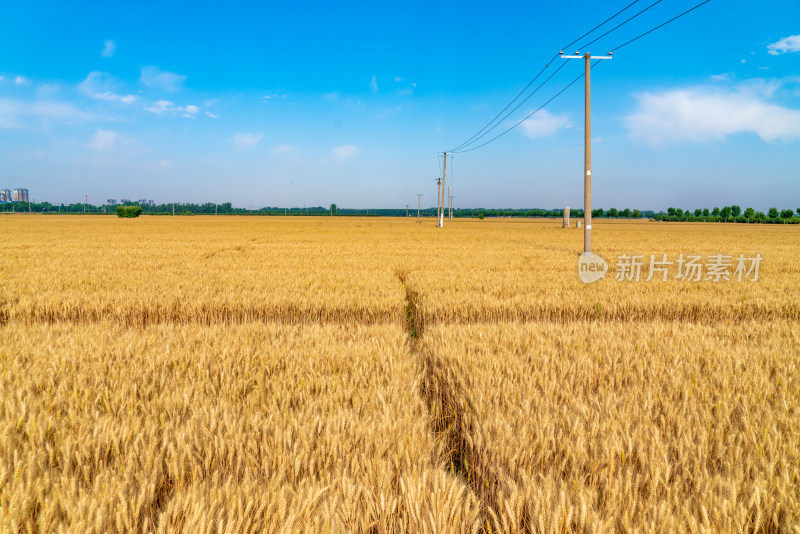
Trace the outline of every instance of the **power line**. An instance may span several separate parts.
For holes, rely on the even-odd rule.
[[[707,3],[712,0],[705,0],[686,11],[659,25],[636,37],[612,49],[613,52],[641,38],[675,20],[685,15]]]
[[[447,152],[454,152],[474,142],[478,138],[483,137],[482,133],[491,125],[517,100],[524,94],[527,90],[544,72],[559,55],[555,54],[545,65],[523,88],[506,106],[475,134],[466,141]],[[571,46],[580,40],[589,35],[612,20],[641,0],[635,0],[596,26],[573,41],[562,47],[562,50]]]
[[[563,62],[558,68],[524,99],[507,114],[501,120],[505,120],[535,94],[565,66]],[[497,123],[480,135],[474,138],[474,140],[463,144],[461,148],[463,148],[471,144],[484,137],[503,122],[497,122]],[[460,149],[454,149],[447,152],[458,152]]]
[[[650,9],[664,0],[658,0],[647,7],[608,31],[596,38],[591,41],[580,47],[581,50],[585,48],[606,36],[632,20]]]
[[[471,152],[489,144],[503,136],[527,120],[559,96],[585,75],[582,74],[571,82],[538,108],[528,115],[498,135],[489,140],[479,145],[468,148],[457,149],[452,151],[454,153],[460,153]],[[691,8],[626,42],[610,50],[615,51],[641,38],[691,12],[712,0],[705,0]],[[658,0],[657,1],[599,37],[585,45],[586,46],[607,35],[662,1]],[[505,118],[520,106],[518,106],[503,118]],[[631,3],[628,7],[617,13],[617,15],[632,5]],[[548,81],[547,80],[536,89],[537,90]],[[462,147],[471,144],[465,142]],[[592,66],[593,69],[597,64],[597,61]],[[568,44],[565,48],[570,47]],[[552,74],[548,79],[552,78]]]
[[[480,145],[467,149],[456,152],[454,153],[463,153],[475,150],[487,145],[503,136],[527,120],[538,112],[559,96],[575,83],[585,76],[583,72],[581,74],[558,92],[538,108],[515,124],[504,131],[500,134],[486,142]],[[596,61],[592,66],[593,69],[599,61]]]

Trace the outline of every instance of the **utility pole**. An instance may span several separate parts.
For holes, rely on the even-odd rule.
[[[447,188],[448,192],[448,220],[452,220],[452,197],[450,194],[450,187]]]
[[[440,207],[438,227],[443,227],[445,205],[444,198],[444,191],[446,180],[446,168],[447,154],[445,151],[443,154],[443,171],[440,192]]]
[[[421,200],[422,194],[418,194],[418,210],[417,219],[421,218],[420,217],[420,210]]]
[[[407,203],[406,208],[406,217],[408,218],[409,205]]]
[[[172,214],[174,217],[175,213],[175,207],[173,202],[172,204]]]
[[[437,179],[437,226],[441,227],[441,209],[442,211],[441,202],[441,180],[438,176]]]
[[[217,214],[217,205],[215,202],[215,217]]]
[[[562,51],[558,54],[565,59],[584,59],[585,63],[585,162],[584,185],[584,253],[588,252],[592,252],[591,223],[591,180],[592,176],[591,161],[591,83],[590,79],[591,59],[612,59],[612,55],[611,51],[607,56],[596,56],[592,57],[588,52],[581,56],[578,51],[574,56],[565,56]]]

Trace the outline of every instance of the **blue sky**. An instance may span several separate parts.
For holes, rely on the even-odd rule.
[[[150,198],[156,201],[229,202],[246,207],[338,204],[344,207],[404,207],[423,193],[422,205],[435,205],[438,153],[464,142],[501,110],[559,49],[628,4],[629,0],[606,3],[501,2],[305,3],[5,2],[0,9],[0,188],[27,187],[38,201],[101,203],[107,198]],[[777,0],[757,9],[752,2],[715,0],[621,50],[592,72],[594,206],[660,210],[672,205],[686,209],[734,203],[759,209],[800,207],[800,5],[794,0]],[[490,145],[448,160],[456,207],[551,207],[583,205],[583,85],[581,81],[516,129]],[[583,51],[600,55],[696,4],[699,0],[665,0]],[[500,132],[541,105],[582,71],[582,61],[573,60],[495,131]],[[655,1],[641,0],[608,26],[573,46],[569,52]]]

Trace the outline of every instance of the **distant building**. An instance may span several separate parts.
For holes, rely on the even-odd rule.
[[[120,200],[120,203],[123,204],[129,203],[132,201],[129,199],[124,198]]]
[[[107,205],[108,205],[112,206],[117,205],[117,200],[113,198],[109,198],[111,199],[107,199]]]
[[[24,188],[18,188],[13,190],[13,200],[16,202],[28,202],[29,200],[28,194],[28,190]]]
[[[8,189],[4,189],[0,190],[0,202],[11,202],[12,200],[12,195],[10,190]]]

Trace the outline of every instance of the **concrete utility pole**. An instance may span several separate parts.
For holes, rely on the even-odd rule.
[[[441,226],[440,221],[442,207],[441,206],[441,179],[437,177],[437,226]]]
[[[419,220],[420,216],[420,210],[421,200],[422,194],[418,194],[418,212],[417,217]]]
[[[444,194],[446,179],[446,168],[447,154],[445,151],[443,154],[443,171],[440,192],[440,207],[438,227],[443,227],[445,204]]]
[[[452,220],[452,197],[450,194],[450,187],[448,187],[448,220]]]
[[[576,55],[568,56],[564,55],[562,50],[559,55],[565,59],[585,59],[585,163],[584,186],[584,252],[592,252],[591,225],[591,179],[592,175],[591,164],[591,83],[590,79],[591,59],[612,59],[612,53],[606,56],[596,56],[592,57],[590,53],[586,53],[582,56],[576,51]]]

